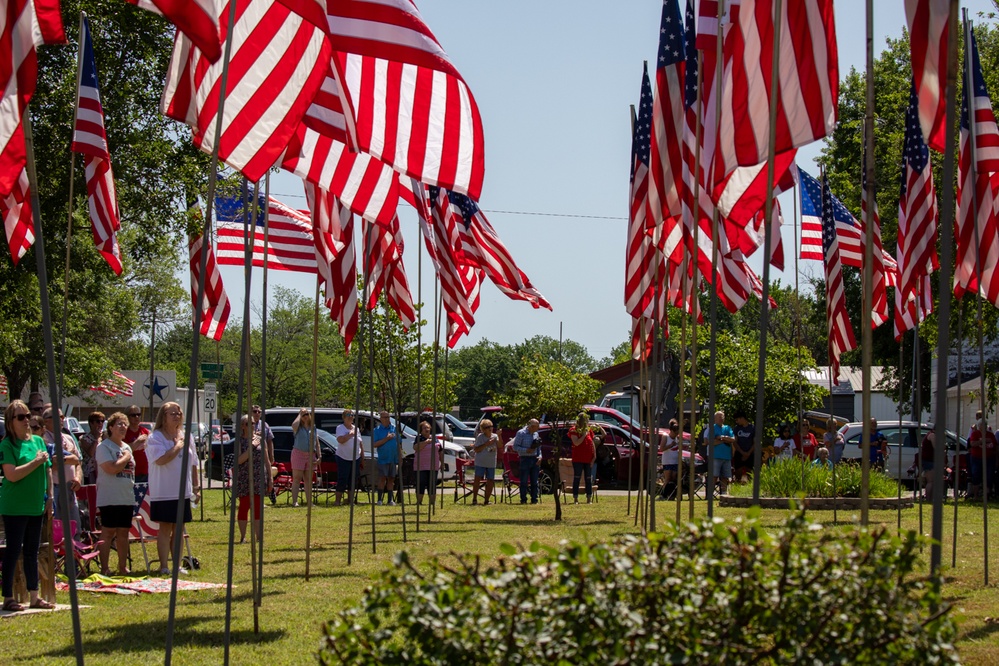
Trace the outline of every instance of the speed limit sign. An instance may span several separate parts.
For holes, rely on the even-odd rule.
[[[203,396],[204,400],[203,405],[203,412],[214,414],[216,411],[217,402],[216,393],[216,384],[212,383],[205,383],[203,391]]]

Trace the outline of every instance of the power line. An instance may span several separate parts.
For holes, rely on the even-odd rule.
[[[628,217],[620,216],[609,216],[559,213],[519,211],[489,209],[481,209],[485,213],[507,214],[514,215],[524,215],[582,219],[613,220],[626,221]],[[278,193],[272,193],[275,197],[305,198],[304,194]]]

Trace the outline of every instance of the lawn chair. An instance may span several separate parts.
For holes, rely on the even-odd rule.
[[[286,503],[289,503],[291,496],[289,492],[292,488],[292,473],[289,464],[281,463],[276,463],[277,473],[273,480],[273,491],[276,503],[276,497],[287,492]]]
[[[504,483],[503,498],[512,503],[514,492],[519,492],[520,478],[519,474],[520,466],[520,455],[513,451],[503,451],[501,454],[503,469],[502,479]]]
[[[474,475],[474,462],[466,459],[457,459],[456,462],[454,503],[456,503],[460,500],[465,502],[472,493],[474,479],[471,483],[465,475],[469,467],[473,468],[473,477]]]
[[[157,558],[150,559],[146,544],[152,544],[154,550],[159,530],[159,523],[151,519],[149,514],[150,506],[147,498],[144,495],[134,515],[132,525],[129,532],[130,542],[138,542],[141,546],[147,573],[151,572],[150,562],[155,562],[162,565]],[[200,563],[193,557],[189,536],[185,530],[183,537],[187,555],[182,560],[182,565],[189,569],[200,569]]]
[[[235,463],[235,453],[229,453],[224,456],[222,483],[223,509],[224,513],[228,511],[229,503],[231,499],[233,478],[233,470]]]
[[[560,477],[562,494],[565,495],[572,492],[572,487],[574,476],[574,470],[571,458],[561,458],[559,461],[559,473]],[[592,497],[595,503],[598,499],[598,484],[596,478],[595,471],[591,465],[592,493]],[[580,486],[582,491],[585,487],[585,479],[581,479]]]
[[[99,556],[99,546],[101,542],[94,544],[88,544],[73,537],[73,558],[76,563],[77,578],[85,577],[90,575],[90,562]],[[61,568],[68,575],[66,564],[65,535],[62,521],[58,519],[53,519],[52,524],[53,533],[52,540],[52,546],[56,558],[55,565],[56,570]],[[76,521],[70,520],[70,533],[75,535],[77,526]]]
[[[100,527],[98,519],[99,513],[97,503],[97,486],[92,484],[82,486],[76,491],[82,522],[81,527],[85,534],[89,534],[92,541],[96,541],[99,537]]]

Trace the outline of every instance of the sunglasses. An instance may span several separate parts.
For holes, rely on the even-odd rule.
[[[42,431],[43,429],[41,426],[37,425],[32,425],[30,426],[33,431]]]
[[[17,414],[12,417],[16,420],[21,422],[29,420],[31,417],[31,415],[26,413],[19,413],[21,414]]]
[[[129,413],[128,416],[130,418],[138,418],[142,415],[138,413]]]
[[[170,411],[172,412],[168,412],[168,415],[176,417],[178,416],[182,416],[184,414],[180,411]]]

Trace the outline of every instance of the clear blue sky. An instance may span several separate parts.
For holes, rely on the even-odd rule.
[[[624,257],[630,152],[630,105],[638,102],[643,59],[654,65],[662,3],[655,0],[612,2],[606,0],[471,2],[416,0],[421,13],[472,89],[483,117],[486,147],[486,180],[480,204],[522,268],[553,305],[555,311],[533,310],[529,304],[509,300],[488,283],[472,332],[458,347],[487,339],[506,345],[539,334],[558,337],[561,322],[565,337],[582,343],[597,360],[629,336],[630,321],[623,307]],[[841,75],[865,65],[865,17],[863,0],[840,0],[835,4]],[[875,0],[875,48],[880,53],[887,37],[901,36],[905,22],[902,0]],[[415,300],[417,293],[418,226],[415,214],[403,203],[399,210],[407,245],[405,260]],[[306,208],[301,180],[284,172],[272,177],[272,195],[297,208]],[[772,279],[793,284],[791,199],[783,203],[787,273],[772,271]],[[236,317],[242,314],[242,270],[233,266],[221,269]],[[269,282],[289,286],[312,298],[315,281],[302,274],[271,272]],[[423,302],[432,305],[434,271],[424,254]],[[994,8],[989,0],[963,1],[972,16]],[[799,152],[799,162],[807,169],[821,148],[817,143]],[[259,306],[261,274],[255,269],[251,303]],[[817,274],[819,263],[801,262],[801,276]],[[761,273],[761,262],[754,258],[750,263]],[[423,339],[433,339],[429,326]]]

